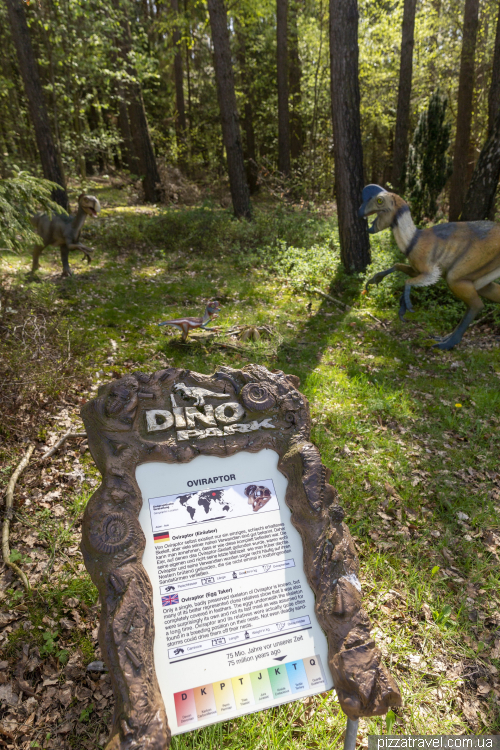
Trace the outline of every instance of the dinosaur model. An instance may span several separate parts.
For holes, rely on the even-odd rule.
[[[59,246],[60,248],[63,271],[62,275],[66,277],[71,275],[68,258],[70,250],[79,250],[83,252],[86,259],[90,263],[92,250],[78,241],[83,226],[87,216],[96,217],[101,209],[100,203],[94,196],[81,194],[78,199],[78,212],[73,216],[64,216],[56,213],[51,218],[46,214],[38,214],[30,218],[36,231],[43,240],[43,244],[34,245],[31,275],[39,268],[39,256],[48,245]]]
[[[182,394],[184,398],[195,398],[195,406],[205,406],[205,397],[222,398],[228,398],[230,394],[213,392],[200,387],[188,387],[183,383],[179,383],[174,386],[173,390]]]
[[[217,313],[221,310],[219,302],[216,300],[208,303],[205,310],[203,317],[186,317],[168,320],[158,324],[160,326],[168,325],[182,331],[182,342],[186,341],[189,333],[196,328],[206,328],[208,324],[218,316]]]
[[[412,219],[409,208],[404,199],[374,184],[364,187],[362,194],[363,202],[359,210],[360,217],[376,216],[368,231],[373,234],[390,227],[399,248],[407,258],[409,264],[397,263],[389,269],[380,272],[367,281],[366,290],[371,283],[378,284],[386,276],[396,271],[401,271],[409,276],[400,299],[399,317],[402,321],[407,310],[412,312],[410,294],[412,286],[431,286],[443,275],[450,290],[467,305],[467,311],[455,329],[444,338],[434,337],[436,348],[448,350],[459,344],[468,326],[484,306],[481,296],[495,302],[500,302],[500,285],[492,282],[500,275],[500,225],[489,221],[457,222],[440,224],[424,229],[417,229]]]

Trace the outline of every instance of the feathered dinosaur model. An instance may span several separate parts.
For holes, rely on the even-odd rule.
[[[431,286],[443,275],[451,291],[466,304],[468,309],[457,327],[449,334],[442,338],[434,337],[435,347],[447,351],[459,343],[471,322],[484,306],[481,296],[495,302],[500,302],[500,285],[492,282],[500,276],[500,225],[487,221],[442,223],[422,230],[416,228],[412,219],[409,207],[403,199],[379,186],[373,184],[365,187],[362,194],[363,202],[359,210],[360,217],[376,216],[368,231],[373,234],[390,227],[399,248],[408,259],[408,264],[398,263],[386,270],[380,272],[367,281],[366,290],[371,283],[378,284],[386,276],[396,271],[401,271],[409,276],[400,299],[399,317],[402,321],[407,310],[412,312],[410,294],[412,286]]]
[[[158,324],[160,326],[168,325],[174,327],[182,332],[182,341],[185,342],[190,332],[197,328],[206,328],[211,321],[218,317],[217,313],[221,310],[220,303],[216,300],[208,303],[205,310],[203,317],[186,317],[168,320]]]
[[[63,270],[62,276],[71,276],[71,271],[69,265],[69,250],[79,250],[83,252],[86,259],[90,263],[92,250],[78,241],[83,226],[87,216],[96,217],[101,209],[100,203],[94,196],[81,194],[78,199],[78,212],[73,216],[66,216],[59,214],[54,214],[51,219],[47,214],[38,214],[30,218],[36,231],[43,240],[43,244],[34,245],[31,275],[39,268],[39,258],[44,249],[50,245],[60,247]]]

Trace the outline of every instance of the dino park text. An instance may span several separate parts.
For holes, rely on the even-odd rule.
[[[175,426],[177,430],[177,440],[182,441],[195,438],[200,439],[218,436],[222,437],[232,435],[236,433],[245,433],[263,429],[276,429],[269,417],[262,420],[254,420],[247,423],[237,423],[246,414],[243,408],[238,402],[228,402],[215,408],[211,405],[207,404],[200,408],[193,406],[182,407],[174,406],[172,410],[154,409],[145,411],[147,432],[167,431]]]

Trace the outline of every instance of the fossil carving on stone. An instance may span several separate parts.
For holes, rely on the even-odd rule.
[[[98,395],[81,409],[89,440],[89,447],[103,481],[90,500],[84,513],[81,548],[87,568],[99,592],[101,607],[99,640],[104,660],[108,667],[115,697],[115,711],[106,750],[165,750],[170,744],[170,730],[156,676],[153,653],[154,629],[151,583],[141,561],[146,541],[138,520],[142,499],[135,477],[136,467],[147,460],[186,464],[198,455],[229,456],[242,451],[257,452],[267,447],[279,453],[279,469],[289,481],[285,500],[292,513],[291,521],[302,537],[305,572],[316,599],[315,612],[328,640],[329,666],[342,709],[351,718],[384,714],[390,707],[401,704],[400,690],[383,665],[381,654],[370,635],[370,622],[362,607],[358,558],[334,489],[328,482],[330,471],[322,465],[318,449],[310,442],[310,419],[308,402],[298,390],[298,378],[251,364],[239,371],[223,366],[212,376],[171,368],[150,375],[138,372],[99,388]],[[248,496],[257,511],[267,501],[258,486],[250,486]],[[196,398],[196,406],[179,407],[175,394]]]

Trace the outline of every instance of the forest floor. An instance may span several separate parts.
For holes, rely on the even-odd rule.
[[[450,332],[463,313],[443,284],[413,294],[415,311],[403,325],[396,316],[402,280],[392,277],[368,294],[362,294],[365,276],[345,276],[340,269],[335,217],[331,207],[287,206],[260,198],[253,223],[238,222],[218,206],[160,208],[130,205],[125,192],[93,186],[104,207],[99,219],[86,225],[82,241],[97,248],[92,266],[72,255],[73,277],[61,279],[58,252],[49,249],[43,256],[37,284],[26,281],[30,253],[1,255],[0,432],[1,486],[2,490],[31,440],[38,448],[17,485],[10,541],[13,558],[26,574],[34,591],[30,597],[9,568],[0,571],[0,748],[97,748],[105,745],[113,703],[108,675],[87,671],[88,664],[101,658],[97,641],[98,601],[79,550],[81,516],[86,503],[100,480],[83,439],[73,440],[43,465],[39,456],[67,430],[83,431],[78,409],[102,384],[133,370],[154,371],[169,364],[211,374],[220,364],[242,367],[250,361],[298,375],[313,416],[312,437],[331,473],[359,552],[364,604],[371,618],[374,637],[403,693],[403,707],[395,711],[394,734],[500,733],[500,468],[500,320],[494,306],[488,305],[484,322],[470,329],[458,349],[445,353],[429,348],[429,334]],[[268,750],[340,747],[345,724],[334,691],[174,738],[172,747]],[[211,334],[195,335],[183,347],[173,329],[158,328],[157,322],[180,315],[201,313],[208,299],[218,297],[223,308]],[[389,265],[397,253],[388,232],[372,240],[373,263],[367,276]],[[384,717],[360,721],[359,745],[366,746],[368,734],[388,731]],[[257,341],[240,339],[241,326],[257,326],[262,337]],[[318,289],[350,306],[348,310],[311,290]]]

